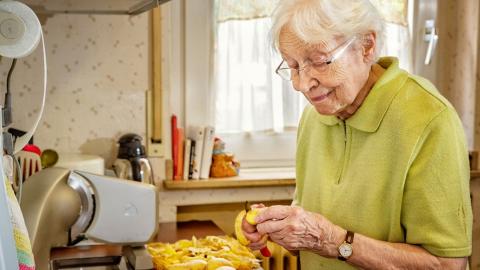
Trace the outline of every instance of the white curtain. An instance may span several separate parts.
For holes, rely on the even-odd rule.
[[[214,81],[215,79],[215,104],[216,108],[215,121],[217,132],[222,133],[231,133],[265,131],[281,132],[288,127],[296,127],[300,116],[306,102],[300,94],[293,90],[290,82],[285,82],[274,72],[281,60],[279,56],[275,55],[268,40],[268,34],[271,24],[270,17],[250,20],[232,20],[219,23],[217,27]]]
[[[385,27],[385,38],[384,42],[383,47],[380,54],[382,56],[396,56],[399,60],[399,66],[407,71],[412,72],[413,70],[412,47],[411,36],[408,26],[400,24],[386,22]]]
[[[369,0],[377,9],[383,17],[386,22],[407,26],[408,23],[407,20],[408,0]],[[409,1],[415,1],[411,0]]]

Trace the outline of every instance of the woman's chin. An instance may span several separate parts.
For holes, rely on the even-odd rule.
[[[321,105],[317,104],[313,104],[316,110],[319,114],[326,115],[336,115],[346,106],[342,106],[341,104],[323,104]]]
[[[320,106],[316,105],[318,106],[314,106],[316,110],[319,114],[326,115],[335,115],[337,111],[336,108],[328,106]]]

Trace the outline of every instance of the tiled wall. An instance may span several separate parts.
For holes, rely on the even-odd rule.
[[[120,15],[56,15],[49,18],[43,28],[45,37],[48,67],[47,101],[43,118],[34,137],[35,142],[41,149],[52,148],[60,152],[72,152],[102,155],[110,165],[115,152],[117,139],[123,134],[130,131],[145,136],[145,91],[149,88],[148,67],[148,13],[132,17]],[[18,61],[12,79],[12,88],[14,103],[14,128],[26,129],[31,126],[39,109],[43,78],[41,45],[34,53]],[[3,58],[0,63],[0,86],[4,92],[7,73],[11,59]]]

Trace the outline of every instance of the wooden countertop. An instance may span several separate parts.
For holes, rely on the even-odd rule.
[[[257,169],[241,170],[239,176],[224,178],[216,178],[197,180],[164,180],[163,184],[166,189],[196,189],[219,188],[236,188],[259,187],[291,186],[295,186],[295,170],[292,168],[279,168],[275,169]]]
[[[180,222],[160,223],[157,235],[155,237],[151,242],[167,242],[172,243],[181,239],[190,239],[194,236],[200,238],[210,235],[223,235],[225,234],[216,224],[211,221],[190,221],[188,222]],[[64,247],[52,248],[50,258],[51,260],[60,261],[65,261],[79,259],[86,259],[90,258],[93,260],[96,258],[101,258],[107,263],[110,259],[113,263],[113,258],[122,256],[123,245],[118,245],[101,244],[99,245],[92,245],[69,247]],[[56,262],[59,267],[61,263]]]
[[[191,239],[193,235],[198,238],[202,238],[206,236],[213,235],[217,236],[226,234],[215,224],[211,221],[191,221],[187,222],[179,222],[159,223],[159,229],[157,235],[153,241],[158,242],[164,242],[173,243],[181,239]]]

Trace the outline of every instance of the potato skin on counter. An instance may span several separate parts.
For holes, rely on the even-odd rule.
[[[221,269],[225,270],[234,269],[260,269],[259,261],[251,251],[234,238],[227,236],[208,236],[199,240],[193,236],[191,240],[180,240],[172,244],[164,243],[155,243],[147,244],[147,251],[151,254],[155,266],[157,270],[182,270],[187,269],[200,270]]]

